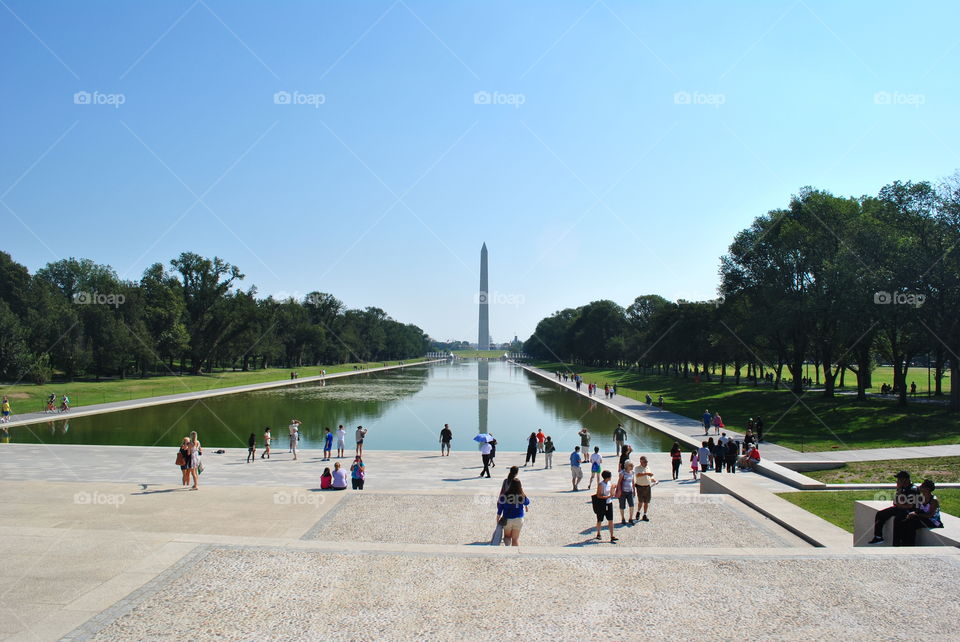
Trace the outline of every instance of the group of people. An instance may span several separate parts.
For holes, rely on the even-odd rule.
[[[182,473],[182,486],[189,486],[191,479],[193,483],[189,490],[198,490],[199,475],[203,472],[203,466],[201,460],[202,452],[202,448],[196,431],[192,431],[189,435],[183,438],[177,454],[176,463],[180,468]]]
[[[337,458],[344,458],[346,431],[342,423],[334,434],[330,428],[325,428],[323,455],[322,461],[328,461],[332,459],[333,443],[335,435],[337,440]],[[295,418],[290,421],[288,429],[289,435],[289,453],[293,455],[293,460],[298,460],[298,450],[301,437],[300,428],[302,422]],[[264,449],[259,459],[270,459],[272,450],[272,429],[268,426],[264,428],[263,439]],[[356,456],[362,456],[364,440],[368,430],[362,426],[358,426],[355,433]],[[256,449],[257,443],[256,434],[251,432],[248,439],[248,447],[247,464],[256,461]]]
[[[912,483],[910,473],[902,469],[896,475],[896,488],[892,505],[875,514],[874,537],[867,543],[876,544],[884,542],[883,529],[886,521],[893,518],[893,546],[915,546],[916,532],[922,528],[942,528],[939,499],[934,495],[935,483],[929,479],[925,479],[918,487]]]
[[[553,454],[556,449],[552,437],[544,434],[541,428],[535,433],[532,432],[528,438],[528,444],[524,466],[535,465],[537,453],[544,453],[545,469],[553,468],[552,463]]]
[[[47,399],[45,413],[66,412],[70,410],[70,402],[69,398],[65,393],[61,397],[61,401],[58,409],[56,406],[56,393],[50,393]]]
[[[698,479],[698,472],[718,472],[736,473],[738,468],[742,470],[755,470],[761,458],[756,440],[749,432],[745,436],[742,448],[740,443],[723,432],[715,443],[713,437],[701,442],[701,446],[691,450],[689,458],[691,472],[694,480]],[[678,442],[674,442],[670,451],[673,479],[678,479],[682,458],[682,451]]]
[[[321,490],[345,490],[347,487],[347,479],[348,471],[343,468],[340,462],[335,462],[333,471],[327,466],[321,475],[320,482],[320,486]],[[349,470],[349,476],[353,490],[363,490],[366,472],[364,463],[361,456],[357,455]]]

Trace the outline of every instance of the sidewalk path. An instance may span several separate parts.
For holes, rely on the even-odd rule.
[[[602,393],[588,396],[585,384],[579,392],[574,383],[557,380],[555,373],[531,366],[516,364],[528,371],[551,381],[556,384],[627,415],[653,428],[676,438],[681,438],[686,444],[699,446],[702,441],[707,438],[699,421],[617,394],[611,399],[603,399]],[[960,456],[960,444],[927,446],[806,452],[801,452],[765,441],[759,447],[764,459],[776,462],[786,462],[824,460],[843,462],[854,461],[868,461],[933,457]],[[728,435],[736,439],[742,439],[744,434],[725,429]]]
[[[419,361],[400,365],[371,368],[298,378],[234,386],[229,387],[128,400],[83,406],[71,409],[66,413],[54,413],[40,412],[17,414],[6,426],[25,425],[63,418],[72,418],[171,403],[258,390],[309,383],[362,374],[366,374],[444,361],[438,360]]]

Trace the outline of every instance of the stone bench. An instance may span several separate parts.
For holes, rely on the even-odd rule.
[[[822,490],[827,486],[822,482],[806,476],[781,464],[766,460],[761,459],[755,466],[756,472],[770,478],[790,486],[803,490]]]
[[[892,505],[890,501],[856,501],[854,505],[854,546],[866,546],[873,537],[875,516],[877,512]],[[937,529],[922,528],[917,531],[916,542],[917,546],[945,546],[960,547],[960,518],[941,512],[941,517],[944,527]],[[884,525],[883,532],[884,542],[874,546],[891,546],[893,541],[893,519],[888,519]]]

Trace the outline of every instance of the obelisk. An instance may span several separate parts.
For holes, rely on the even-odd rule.
[[[489,317],[488,284],[488,255],[485,243],[483,243],[480,256],[480,285],[478,301],[479,301],[479,323],[478,346],[479,350],[490,350]]]

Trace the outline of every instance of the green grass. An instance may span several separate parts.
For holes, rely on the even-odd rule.
[[[825,399],[820,392],[805,392],[800,401],[788,390],[773,390],[768,387],[736,386],[729,377],[727,383],[720,384],[717,378],[710,382],[651,374],[639,374],[634,371],[578,367],[586,382],[617,384],[619,393],[640,400],[648,393],[656,400],[659,394],[664,396],[666,409],[685,416],[698,419],[705,409],[720,412],[726,426],[742,433],[748,418],[762,416],[765,424],[764,439],[795,450],[816,451],[960,443],[960,415],[949,413],[945,405],[937,403],[910,403],[904,408],[896,407],[894,399],[872,397],[860,402],[852,395],[840,395],[832,399]],[[552,371],[564,366],[556,363],[538,363],[539,367]]]
[[[832,484],[855,483],[893,483],[895,474],[902,469],[911,473],[911,478],[918,483],[927,477],[937,483],[960,483],[960,457],[936,457],[930,458],[857,462],[846,463],[842,468],[803,473],[815,479]]]
[[[454,350],[452,353],[462,358],[500,358],[505,354],[509,353],[509,350],[502,349],[500,350]]]
[[[291,371],[296,370],[301,377],[319,375],[324,368],[328,374],[353,370],[356,363],[296,368],[271,368],[246,372],[229,371],[200,375],[162,376],[94,381],[89,380],[39,385],[29,384],[10,385],[0,388],[0,393],[9,397],[14,415],[45,410],[47,396],[54,392],[59,400],[65,392],[70,398],[72,407],[216,389],[234,386],[285,380],[289,380]],[[367,368],[382,367],[384,362],[370,362],[363,365]],[[404,363],[413,363],[424,359],[406,359]],[[388,365],[397,365],[400,361],[389,361]]]
[[[889,491],[875,490],[863,491],[807,491],[780,493],[779,496],[804,509],[852,533],[854,526],[854,500],[889,500]],[[955,516],[960,506],[960,489],[943,489],[935,492],[941,503],[941,511]]]

